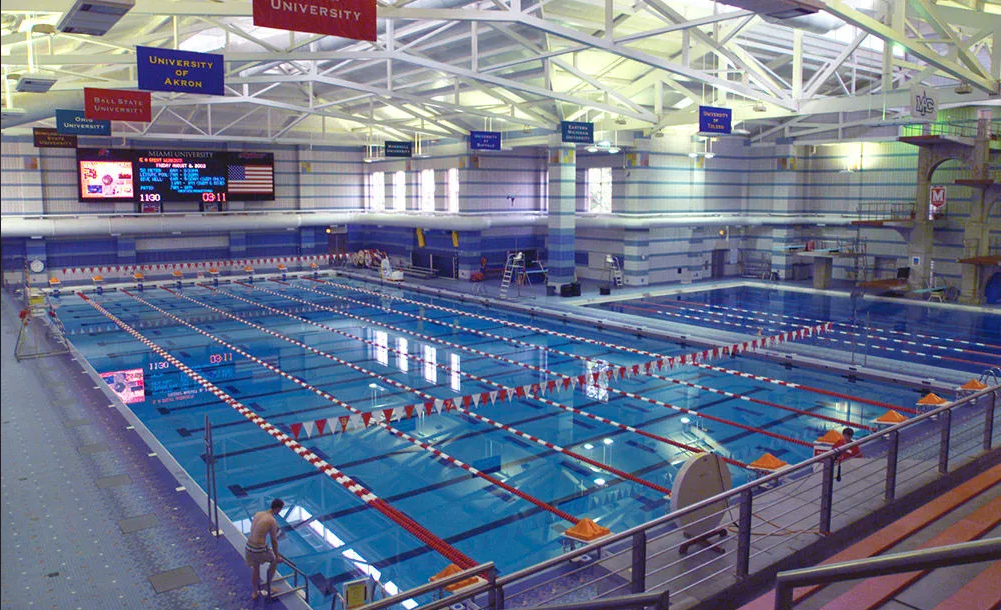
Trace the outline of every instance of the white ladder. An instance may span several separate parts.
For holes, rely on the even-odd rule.
[[[620,287],[624,285],[624,280],[622,270],[616,257],[611,255],[607,255],[605,261],[605,274],[607,278],[609,278],[610,283],[614,283],[614,287]]]
[[[507,298],[510,286],[513,279],[517,280],[525,274],[524,254],[521,252],[514,252],[508,254],[506,261],[501,285],[499,293],[500,298]]]

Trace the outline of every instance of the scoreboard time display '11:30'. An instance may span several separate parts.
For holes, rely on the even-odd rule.
[[[143,150],[136,157],[137,199],[140,203],[179,201],[225,202],[227,194],[227,177],[228,159],[224,153],[218,154],[214,151],[169,151]]]

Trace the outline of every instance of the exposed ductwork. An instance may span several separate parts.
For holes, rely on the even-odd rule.
[[[0,228],[2,238],[31,237],[67,237],[80,236],[203,233],[257,230],[293,230],[300,227],[354,224],[468,231],[507,227],[545,227],[549,221],[547,215],[535,213],[500,214],[487,216],[445,215],[431,216],[343,211],[337,212],[202,213],[151,215],[135,214],[60,216],[6,216]],[[576,217],[576,227],[587,229],[632,229],[677,226],[774,226],[826,224],[832,226],[849,225],[853,217],[830,214],[800,215],[679,215],[659,215],[639,216],[601,215]]]

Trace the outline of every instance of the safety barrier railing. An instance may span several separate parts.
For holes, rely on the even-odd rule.
[[[791,610],[793,606],[793,590],[797,587],[832,583],[914,571],[921,571],[1001,559],[1001,539],[987,539],[927,549],[923,549],[864,559],[842,562],[816,567],[781,572],[776,576],[775,610]]]
[[[670,594],[705,599],[751,575],[762,572],[779,561],[912,492],[997,447],[1001,433],[997,404],[1001,386],[993,386],[886,428],[833,451],[829,451],[683,509],[496,579],[447,600],[474,599],[477,606],[493,609],[531,607],[553,603],[567,596],[597,600],[608,597],[670,590]],[[865,457],[848,459],[839,465],[839,456],[857,446]],[[395,596],[402,600],[426,591],[422,588]]]
[[[914,210],[915,204],[911,202],[887,201],[876,201],[872,202],[858,202],[858,220],[864,222],[887,221],[906,221],[914,218]]]
[[[929,123],[920,123],[906,124],[901,126],[901,136],[905,137],[927,135],[948,136],[968,138],[973,138],[977,137],[978,123],[976,119],[970,120],[946,121],[941,121]],[[993,120],[990,127],[995,128]],[[992,129],[993,134],[997,132]]]

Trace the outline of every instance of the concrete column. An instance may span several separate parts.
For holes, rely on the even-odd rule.
[[[989,146],[991,109],[983,109],[978,114],[978,127],[976,143],[971,156],[971,179],[984,181],[972,187],[973,195],[970,207],[970,213],[964,228],[964,250],[962,258],[990,255],[989,247],[990,233],[988,189],[990,151]],[[983,266],[962,264],[961,274],[960,298],[963,303],[980,304],[983,298],[982,280],[984,272]]]
[[[907,264],[910,268],[909,284],[912,289],[919,289],[924,288],[929,276],[931,259],[933,252],[933,222],[929,219],[930,191],[931,177],[935,160],[934,148],[930,146],[920,146],[919,150],[915,202],[914,225],[908,238],[908,259]]]
[[[648,256],[649,244],[649,229],[644,228],[640,229],[625,229],[623,240],[623,269],[624,283],[628,286],[641,286],[649,284],[649,260]]]
[[[549,199],[547,248],[548,278],[547,285],[550,293],[558,292],[560,286],[575,281],[575,224],[576,202],[576,157],[574,148],[566,146],[552,146],[549,151]]]

